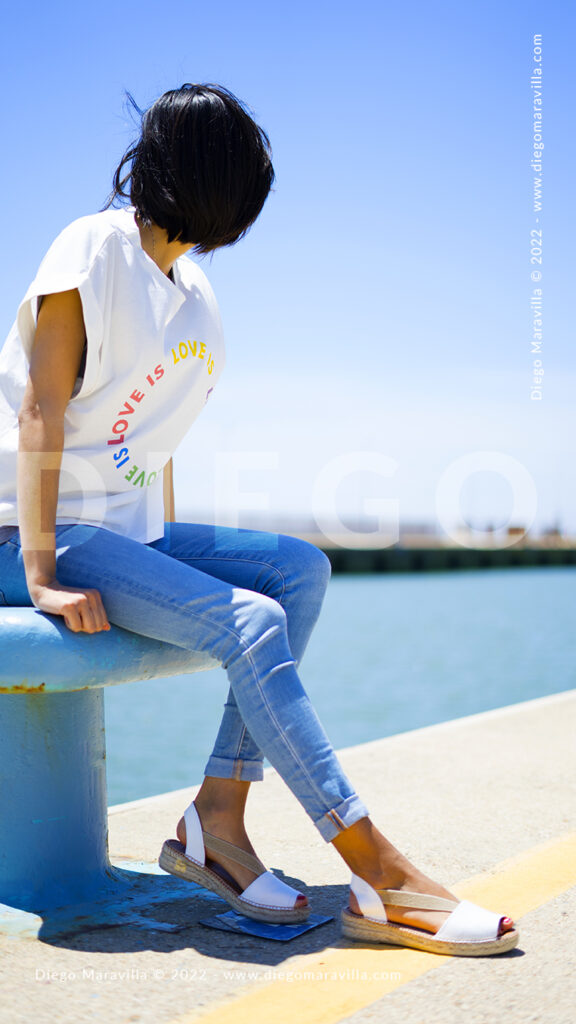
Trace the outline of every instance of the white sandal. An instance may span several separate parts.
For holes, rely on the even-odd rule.
[[[377,943],[389,943],[441,954],[457,956],[481,956],[506,952],[518,945],[519,933],[515,928],[499,936],[499,927],[502,916],[467,901],[450,900],[446,898],[401,890],[385,889],[376,890],[362,879],[352,874],[351,889],[356,898],[361,914],[355,914],[348,908],[342,912],[342,934],[348,938]],[[452,911],[436,934],[427,932],[414,926],[389,922],[383,904],[404,906],[427,910]]]
[[[256,920],[280,924],[305,922],[311,912],[309,906],[295,907],[296,899],[302,894],[282,881],[265,867],[259,859],[228,842],[203,831],[195,806],[192,802],[184,813],[186,832],[186,847],[175,839],[165,840],[159,859],[159,865],[167,872],[196,883],[222,897],[238,913]],[[206,853],[219,854],[234,861],[257,874],[257,878],[243,891],[231,876],[223,877],[206,864]]]

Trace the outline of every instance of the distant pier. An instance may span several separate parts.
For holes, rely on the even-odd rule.
[[[317,523],[308,516],[274,515],[268,512],[253,511],[237,527],[297,536],[320,548],[328,556],[334,573],[428,572],[477,569],[576,566],[576,536],[562,530],[559,523],[533,534],[522,524],[514,524],[497,533],[488,525],[475,531],[463,525],[448,537],[442,534],[435,523],[384,524],[378,532],[367,528],[366,521],[361,519],[347,524],[347,530],[341,529],[342,524],[335,521],[326,532],[320,530]],[[199,517],[190,511],[178,516],[181,522],[212,522],[211,513]],[[484,542],[478,540],[477,531],[484,535]]]
[[[534,548],[522,547],[486,548],[478,549],[462,547],[404,547],[396,545],[387,548],[349,549],[338,547],[322,547],[331,562],[333,573],[363,573],[420,572],[474,569],[576,565],[576,547]]]

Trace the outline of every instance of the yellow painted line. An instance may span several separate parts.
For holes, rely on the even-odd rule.
[[[170,1024],[267,1024],[271,1020],[278,1024],[335,1024],[416,978],[449,962],[453,958],[404,948],[344,945],[344,940],[338,945],[317,953],[289,958],[281,968],[230,969],[230,976],[248,980],[255,975],[263,981],[241,989],[240,993],[228,1001],[214,1004],[203,1013],[195,1011],[179,1016]],[[506,913],[517,922],[526,913],[548,902],[576,884],[576,833],[554,840],[502,862],[489,872],[476,876],[450,887],[459,898],[476,902],[496,912]]]

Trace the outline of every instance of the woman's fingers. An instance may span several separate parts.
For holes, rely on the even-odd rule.
[[[90,610],[94,620],[96,631],[109,630],[110,627],[99,590],[90,590],[86,592],[89,602]]]
[[[100,593],[96,590],[77,590],[55,583],[43,588],[35,603],[42,610],[51,614],[61,615],[64,619],[66,625],[72,632],[80,632],[95,633],[101,631],[108,631],[110,627]]]
[[[66,624],[72,631],[77,632],[83,631],[89,633],[97,632],[95,620],[87,595],[83,594],[77,595],[71,595],[69,600],[64,605],[62,611]]]
[[[89,633],[93,633],[97,631],[96,620],[93,607],[91,605],[89,594],[84,594],[79,597],[76,605],[82,625],[82,630]]]
[[[79,632],[83,630],[82,620],[78,608],[71,602],[68,604],[63,606],[61,613],[67,627],[74,632]]]
[[[93,633],[109,629],[109,625],[107,619],[99,592],[94,590],[88,590],[75,596],[74,608],[77,613],[77,617],[73,617],[73,623],[80,622],[79,630],[89,633]]]

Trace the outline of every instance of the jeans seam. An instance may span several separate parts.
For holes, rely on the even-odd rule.
[[[327,813],[327,815],[340,830],[342,831],[346,829],[346,827],[340,816],[334,808],[331,808]]]
[[[239,760],[243,763],[245,763],[246,759],[242,754],[242,748],[246,735],[249,731],[240,714],[236,701],[232,703],[226,700],[224,707],[232,709],[242,721],[242,730],[239,741],[235,749],[237,755],[230,760]],[[251,762],[258,763],[262,763],[262,757],[255,759],[250,759]]]
[[[236,755],[235,761],[242,761],[241,753],[242,747],[247,730],[246,724],[243,721],[243,726],[239,742],[237,746],[236,752],[237,756]]]

